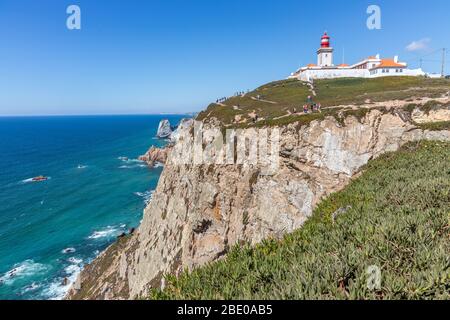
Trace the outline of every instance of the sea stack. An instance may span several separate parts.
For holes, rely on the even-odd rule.
[[[172,135],[172,129],[169,120],[165,119],[160,121],[157,132],[157,137],[163,139],[170,137],[171,133]]]

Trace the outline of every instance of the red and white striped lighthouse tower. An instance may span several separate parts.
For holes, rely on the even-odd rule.
[[[330,46],[330,38],[327,33],[328,32],[325,32],[321,39],[321,48],[329,48]]]
[[[332,67],[333,65],[333,49],[330,45],[330,36],[325,32],[321,39],[321,46],[318,50],[317,52],[318,56],[318,66],[321,67]]]

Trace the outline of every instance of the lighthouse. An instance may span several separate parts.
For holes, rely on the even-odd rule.
[[[319,48],[317,52],[318,58],[318,64],[316,64],[320,67],[332,67],[333,65],[333,49],[330,45],[330,38],[326,31],[321,39],[321,47]]]

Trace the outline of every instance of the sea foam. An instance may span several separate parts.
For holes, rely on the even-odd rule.
[[[141,192],[136,192],[134,193],[135,195],[140,197],[143,198],[145,204],[147,205],[151,202],[154,192],[154,190],[149,190],[151,191]]]
[[[110,238],[116,236],[118,236],[122,231],[123,233],[123,227],[119,226],[120,227],[114,226],[108,226],[103,229],[95,231],[87,238],[90,239],[94,240],[98,239],[105,238]]]
[[[14,265],[12,269],[8,271],[0,277],[0,283],[7,285],[12,285],[16,280],[42,273],[46,271],[47,267],[44,265],[39,263],[35,263],[33,260],[29,259],[15,265]]]

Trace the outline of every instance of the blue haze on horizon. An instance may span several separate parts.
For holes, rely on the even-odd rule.
[[[166,112],[181,113],[201,110],[217,98],[230,95],[237,91],[251,89],[267,82],[284,78],[300,66],[315,62],[321,34],[326,30],[330,33],[335,51],[335,63],[342,63],[342,52],[345,47],[345,62],[353,63],[365,57],[378,53],[387,57],[398,55],[412,67],[418,67],[420,57],[429,54],[423,66],[427,72],[440,72],[440,52],[432,53],[437,49],[450,46],[450,2],[446,0],[353,1],[247,0],[153,0],[149,1],[121,0],[0,0],[0,115],[143,114]],[[367,10],[369,4],[378,4],[382,11],[382,29],[370,31],[366,28]],[[72,4],[80,5],[82,30],[71,30],[66,29],[66,8]],[[424,45],[414,51],[409,51],[405,48],[415,41]],[[450,73],[450,54],[445,72]]]

